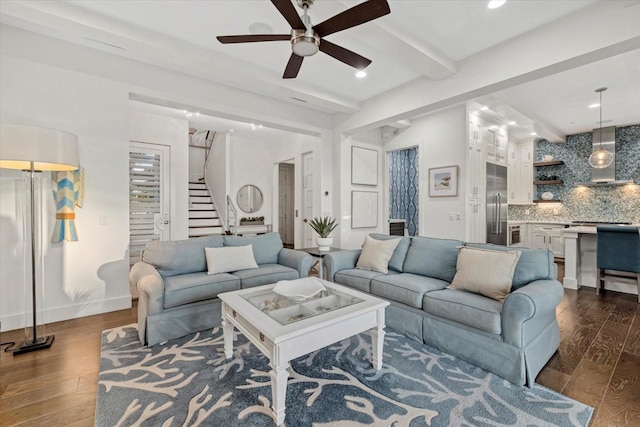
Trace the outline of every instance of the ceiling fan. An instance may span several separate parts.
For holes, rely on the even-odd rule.
[[[310,17],[307,12],[315,0],[296,0],[299,7],[303,9],[303,15],[299,16],[291,0],[270,0],[291,26],[291,34],[260,34],[221,36],[216,37],[223,44],[290,40],[293,51],[283,74],[284,79],[296,78],[301,67],[304,57],[316,54],[319,50],[348,65],[360,70],[366,68],[372,61],[356,53],[328,41],[322,37],[360,25],[390,13],[390,9],[387,0],[369,0],[359,4],[326,20],[319,24],[312,26]]]

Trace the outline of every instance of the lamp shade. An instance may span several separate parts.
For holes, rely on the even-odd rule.
[[[33,126],[1,123],[0,128],[0,168],[30,170],[33,162],[33,169],[41,171],[55,171],[74,170],[79,167],[79,160],[77,136],[70,133],[58,130]]]

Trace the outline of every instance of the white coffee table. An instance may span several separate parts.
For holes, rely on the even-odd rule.
[[[310,300],[298,302],[279,296],[272,291],[274,284],[218,294],[222,302],[222,320],[225,356],[230,359],[233,354],[233,330],[234,326],[248,338],[270,361],[270,372],[272,392],[272,409],[277,425],[281,425],[285,418],[285,407],[288,372],[291,360],[368,330],[372,338],[372,366],[378,370],[382,367],[385,319],[385,308],[389,303],[373,296],[323,280],[321,281],[328,291],[323,295],[318,295]]]

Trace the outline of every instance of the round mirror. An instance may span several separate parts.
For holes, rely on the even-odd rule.
[[[237,203],[239,208],[243,211],[249,213],[255,212],[261,208],[263,203],[263,196],[261,190],[257,186],[251,185],[245,185],[240,188],[237,194]]]

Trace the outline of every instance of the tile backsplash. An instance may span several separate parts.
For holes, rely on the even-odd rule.
[[[575,183],[591,181],[591,168],[588,162],[588,158],[592,151],[592,132],[567,136],[565,143],[551,143],[545,140],[538,142],[536,149],[537,162],[544,155],[552,155],[555,160],[562,160],[565,165],[551,166],[535,168],[534,179],[540,175],[555,176],[564,181],[562,185],[538,185],[536,199],[544,192],[552,192],[555,199],[562,200],[562,204],[510,205],[508,211],[508,220],[567,221],[607,221],[640,223],[640,168],[640,124],[616,128],[616,179],[621,180],[633,179],[637,185],[585,187],[575,187]]]

